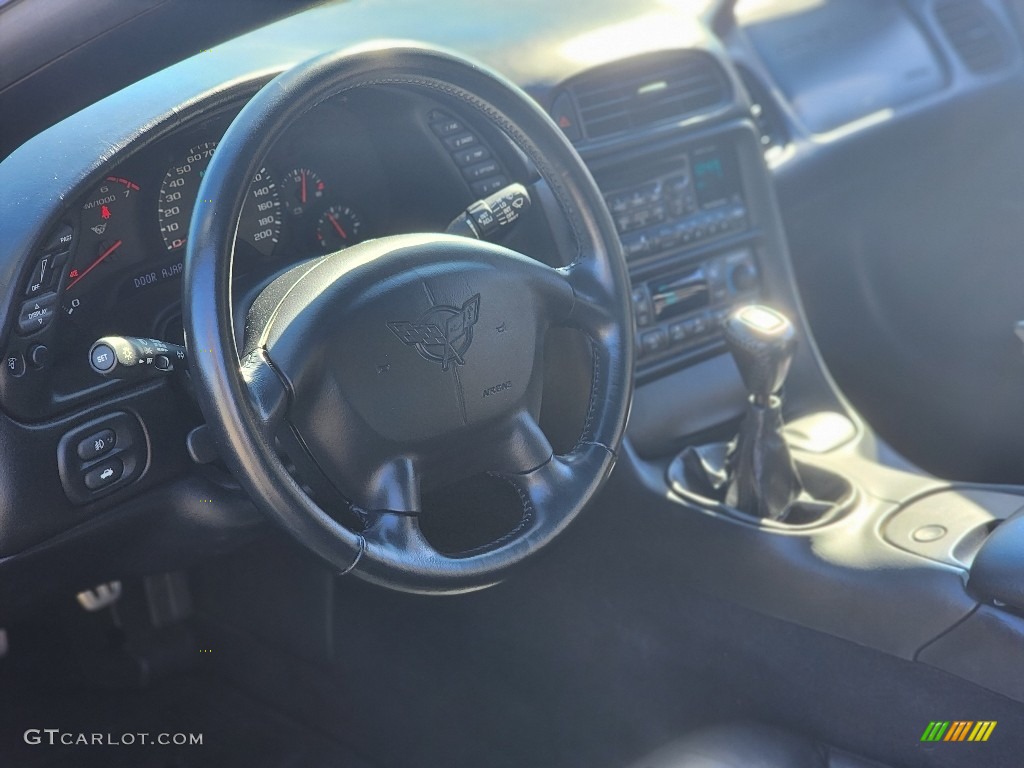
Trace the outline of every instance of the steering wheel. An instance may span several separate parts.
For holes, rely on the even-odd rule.
[[[450,53],[415,46],[364,48],[320,56],[279,75],[258,92],[227,129],[206,172],[198,195],[219,205],[197,207],[192,220],[185,263],[183,307],[191,371],[200,405],[228,466],[258,507],[335,568],[394,589],[416,592],[459,592],[491,585],[554,539],[594,496],[610,472],[623,435],[632,394],[633,324],[628,273],[613,223],[593,179],[559,129],[528,96],[499,75]],[[530,159],[549,186],[575,242],[570,266],[556,269],[507,248],[468,238],[430,233],[383,237],[289,268],[264,289],[249,309],[241,350],[233,328],[231,273],[236,228],[250,182],[271,145],[295,120],[322,101],[358,88],[409,88],[497,126]],[[422,492],[485,472],[510,483],[524,510],[518,527],[491,545],[461,556],[441,553],[425,539],[418,521]],[[555,326],[578,328],[589,340],[592,354],[585,424],[573,449],[557,456],[538,423],[543,384],[545,333]],[[325,511],[324,496],[343,497],[355,514],[349,518]],[[297,480],[278,452],[281,446],[299,475]]]

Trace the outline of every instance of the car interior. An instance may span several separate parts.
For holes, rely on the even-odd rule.
[[[130,0],[0,0],[0,766],[44,767],[393,768],[959,768],[1020,766],[1024,749],[1024,258],[1024,0],[602,0],[471,3],[460,0]]]

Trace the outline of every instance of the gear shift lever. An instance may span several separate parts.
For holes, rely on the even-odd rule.
[[[729,452],[726,464],[728,480],[725,503],[748,514],[781,521],[803,491],[801,482],[782,432],[781,400],[779,394],[788,373],[796,347],[796,334],[791,322],[781,313],[762,305],[747,305],[733,312],[724,323],[725,338],[750,397],[747,410],[739,434]]]
[[[667,480],[677,494],[701,506],[734,516],[738,511],[747,522],[752,517],[795,526],[802,526],[818,522],[842,511],[855,499],[855,490],[849,480],[803,457],[798,470],[783,434],[782,403],[781,392],[794,357],[797,342],[795,328],[783,314],[762,305],[747,305],[732,312],[723,323],[725,339],[749,395],[746,411],[739,433],[733,441],[687,446],[667,468]]]
[[[772,397],[777,396],[786,379],[796,347],[796,335],[793,326],[785,316],[767,307],[759,305],[747,305],[737,310],[727,317],[723,327],[725,338],[746,387],[755,405],[763,407],[769,405]]]

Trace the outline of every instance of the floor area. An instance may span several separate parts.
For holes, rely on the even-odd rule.
[[[143,690],[107,689],[73,676],[61,676],[60,662],[44,666],[38,654],[18,652],[19,636],[14,633],[11,654],[0,663],[0,765],[11,768],[251,768],[371,768],[369,764],[344,745],[258,701],[224,681],[197,671],[173,674]],[[201,734],[202,744],[180,745],[140,744],[143,733],[151,743],[162,734]],[[60,744],[81,739],[91,740],[96,733],[115,745]],[[52,735],[53,745],[47,729],[59,729],[60,733]]]

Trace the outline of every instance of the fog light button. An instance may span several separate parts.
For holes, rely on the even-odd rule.
[[[86,438],[79,443],[76,450],[79,458],[85,461],[90,461],[109,452],[114,447],[116,440],[116,436],[114,431],[110,429],[105,429],[97,433]]]

